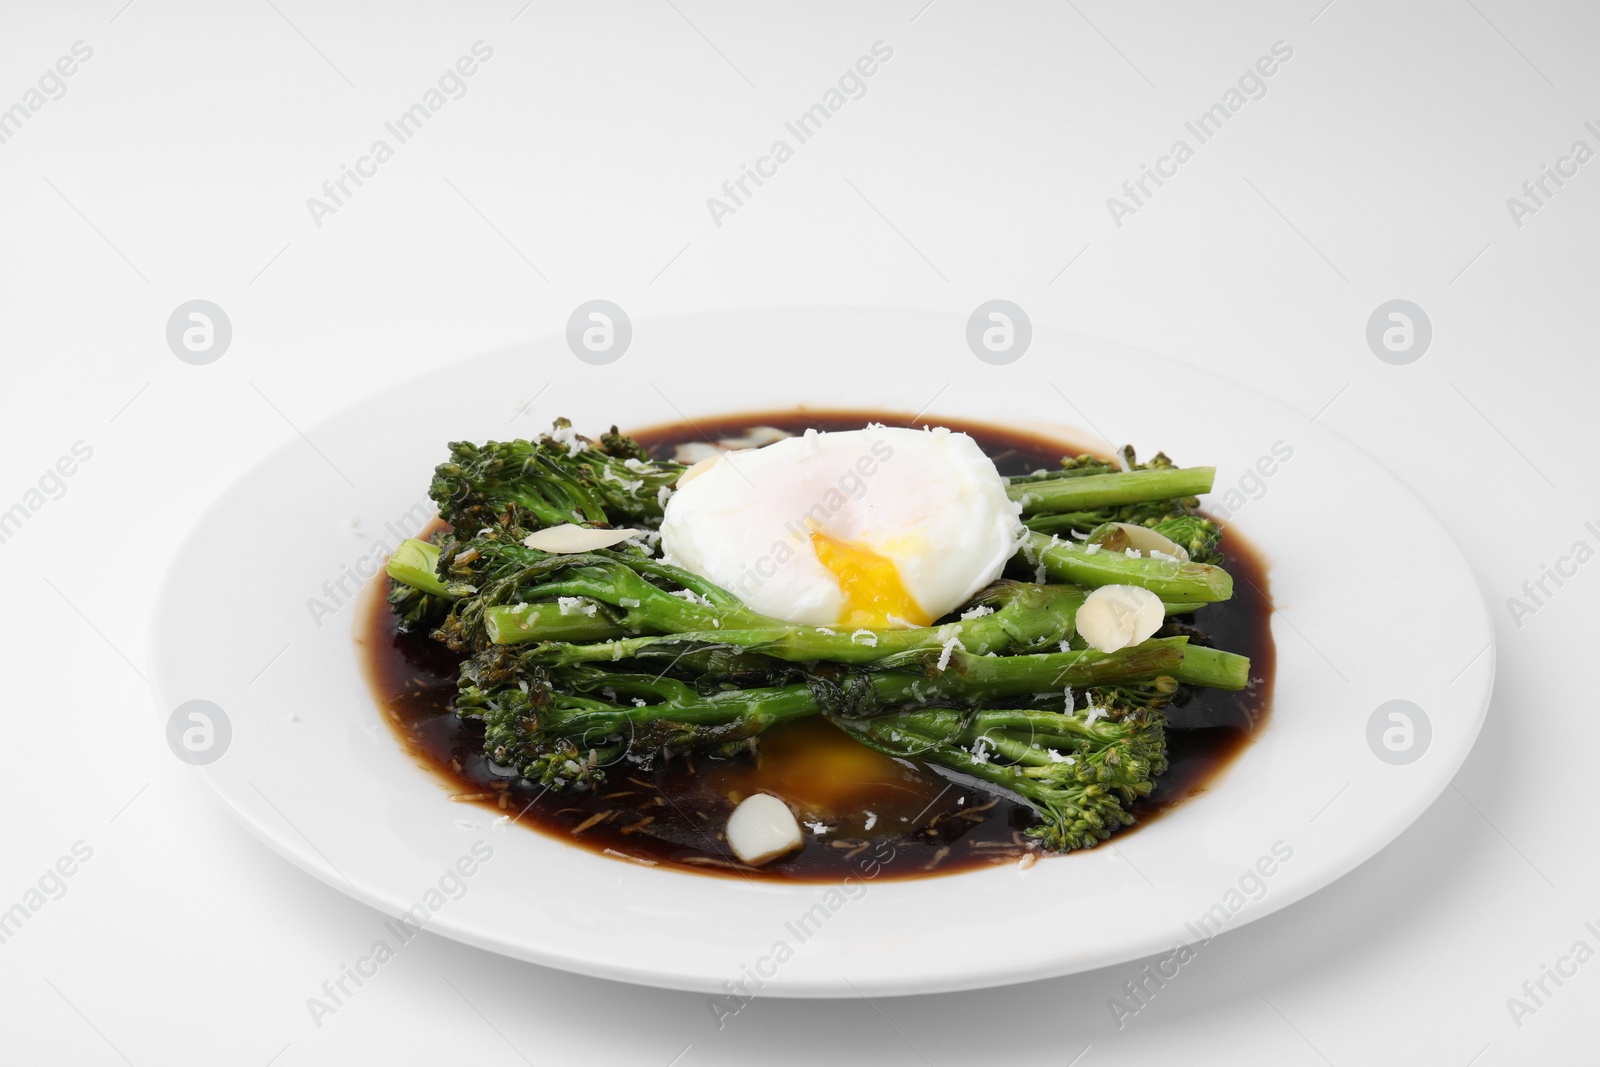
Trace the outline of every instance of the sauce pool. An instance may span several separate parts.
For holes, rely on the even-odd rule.
[[[399,634],[383,596],[368,597],[357,632],[373,694],[400,740],[424,766],[439,774],[455,800],[488,808],[511,821],[620,860],[712,874],[799,882],[837,882],[849,877],[898,878],[945,874],[1009,862],[1040,851],[1021,832],[1037,820],[1029,806],[916,760],[892,759],[858,745],[820,718],[771,729],[761,737],[756,753],[723,760],[695,755],[659,760],[648,771],[626,760],[609,767],[603,786],[588,792],[545,793],[537,784],[497,774],[482,752],[482,726],[452,712],[459,656],[424,635]],[[1224,565],[1235,579],[1234,598],[1177,621],[1201,629],[1204,642],[1251,657],[1251,686],[1240,693],[1198,689],[1185,703],[1167,708],[1168,769],[1131,809],[1138,822],[1117,834],[1130,833],[1210,786],[1264,723],[1270,709],[1274,661],[1266,567],[1258,554],[1231,529],[1223,536]],[[789,431],[858,429],[867,423],[905,424],[905,417],[881,412],[808,412],[803,409],[652,428],[632,435],[655,457],[671,458],[679,444],[744,437],[755,426]],[[727,817],[739,800],[757,791],[778,795],[801,811],[806,843],[800,851],[758,869],[739,864],[722,836]],[[1058,466],[1062,455],[1086,451],[1061,440],[989,425],[941,418],[937,423],[971,435],[1005,476]]]

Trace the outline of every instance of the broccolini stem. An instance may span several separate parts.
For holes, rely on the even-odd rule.
[[[881,704],[945,700],[981,700],[1057,692],[1068,686],[1079,688],[1171,675],[1182,680],[1182,665],[1186,652],[1181,638],[1149,641],[1108,654],[1092,649],[1004,656],[977,655],[954,651],[944,670],[922,675],[894,672],[873,675],[873,683]]]
[[[746,728],[740,736],[753,736],[778,723],[814,715],[819,709],[810,687],[803,685],[727,691],[703,696],[682,681],[642,674],[617,674],[582,667],[563,677],[580,691],[607,691],[623,698],[647,699],[646,704],[619,704],[543,714],[539,728],[547,733],[571,736],[581,733],[627,733],[634,736],[659,721],[698,727],[715,727],[739,724]]]
[[[1082,476],[1028,478],[1013,480],[1008,487],[1008,494],[1013,501],[1021,502],[1024,515],[1089,510],[1106,507],[1195,496],[1211,491],[1215,473],[1214,467],[1148,469]]]
[[[402,543],[389,559],[386,566],[387,573],[393,580],[436,596],[450,596],[449,586],[437,576],[437,565],[441,553],[438,547],[425,541],[409,539]]]
[[[950,700],[967,702],[1011,696],[1059,693],[1066,686],[1085,687],[1148,679],[1163,675],[1180,676],[1184,650],[1182,639],[1168,639],[1110,653],[1087,650],[1003,657],[955,653],[950,669],[932,676],[895,671],[867,675],[874,707]],[[586,666],[562,669],[552,677],[579,692],[611,692],[625,698],[643,697],[648,703],[633,708],[622,706],[596,714],[620,716],[617,720],[641,723],[656,719],[702,724],[726,723],[753,715],[763,719],[775,714],[784,719],[818,713],[821,708],[811,686],[804,684],[777,687],[725,690],[704,697],[683,681],[650,675],[620,673]],[[586,728],[600,723],[584,722]]]
[[[1086,593],[1070,586],[999,582],[979,595],[970,616],[938,626],[903,629],[849,630],[797,625],[742,613],[717,613],[744,628],[720,627],[679,632],[676,618],[665,617],[651,610],[655,602],[637,604],[626,621],[638,629],[668,631],[667,636],[649,635],[592,645],[553,646],[540,650],[538,662],[554,666],[632,658],[661,645],[686,648],[701,644],[733,646],[792,662],[821,661],[867,665],[898,654],[922,650],[940,653],[945,646],[966,648],[979,654],[1053,646],[1074,635],[1073,621]],[[523,608],[500,607],[485,609],[485,624],[495,644],[509,644],[532,640],[550,640]],[[668,596],[675,614],[681,615],[682,600]]]
[[[552,600],[488,608],[485,613],[486,625],[491,635],[510,632],[516,634],[516,641],[584,642],[616,640],[627,632],[623,626],[598,613],[591,615],[579,608],[574,610],[562,606],[559,601]]]
[[[1046,709],[1014,709],[982,710],[968,714],[952,712],[946,709],[908,710],[899,714],[901,720],[920,730],[947,736],[958,743],[969,745],[979,738],[1001,732],[1021,736],[1057,749],[1086,742],[1097,744],[1110,743],[1122,735],[1124,729],[1116,719],[1102,718],[1090,724],[1085,715],[1074,715]]]
[[[1108,654],[1092,649],[1004,656],[983,656],[954,651],[944,671],[920,677],[899,673],[878,675],[879,693],[885,703],[936,698],[984,698],[1041,693],[1068,687],[1098,686],[1168,675],[1185,684],[1235,690],[1248,686],[1249,657],[1189,644],[1186,637],[1155,638]]]
[[[1179,681],[1190,685],[1229,690],[1243,690],[1249,687],[1250,661],[1248,657],[1208,647],[1189,644],[1184,648],[1182,665],[1175,676]]]
[[[1019,558],[1033,566],[1042,565],[1047,576],[1055,580],[1090,588],[1113,584],[1136,585],[1147,589],[1168,601],[1210,603],[1229,599],[1232,594],[1233,580],[1226,570],[1209,564],[1185,563],[1146,556],[1130,557],[1123,553],[1103,550],[1092,551],[1072,541],[1030,531],[1025,537]]]
[[[596,619],[597,644],[553,647],[541,650],[539,662],[554,666],[609,661],[665,651],[665,646],[686,648],[698,644],[733,646],[792,662],[823,661],[867,665],[894,654],[920,650],[939,652],[948,644],[981,654],[1050,646],[1074,637],[1074,618],[1086,592],[1073,586],[998,582],[969,603],[989,611],[941,625],[904,629],[840,630],[787,623],[748,612],[718,607],[720,600],[698,607],[647,583],[626,581],[626,588],[613,588],[619,576],[609,572],[605,578],[592,574],[531,588],[530,595],[584,597],[625,609],[621,623],[606,630]],[[586,641],[573,635],[572,615],[592,610],[592,605],[567,604],[564,618],[548,600],[485,607],[484,626],[493,644]],[[1167,615],[1189,613],[1204,605],[1199,600],[1165,604]],[[705,592],[715,595],[722,591],[703,585]]]

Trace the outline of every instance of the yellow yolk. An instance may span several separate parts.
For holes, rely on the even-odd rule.
[[[887,628],[894,625],[890,618],[921,626],[933,621],[905,589],[894,561],[869,549],[839,541],[814,530],[810,537],[819,562],[837,577],[846,600],[843,616],[837,621],[840,625],[861,628]]]

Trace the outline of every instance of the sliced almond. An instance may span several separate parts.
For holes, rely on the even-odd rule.
[[[1156,594],[1141,587],[1126,585],[1107,585],[1092,590],[1076,613],[1075,627],[1078,634],[1092,647],[1102,652],[1110,653],[1146,640],[1162,626],[1165,606]]]
[[[742,436],[722,439],[717,443],[723,450],[740,450],[761,447],[794,436],[787,431],[770,426],[753,426]]]
[[[722,454],[721,450],[715,445],[709,442],[701,441],[679,443],[676,447],[674,457],[676,462],[687,464],[694,464],[707,459],[713,459]]]
[[[678,463],[695,464],[707,459],[712,459],[731,451],[741,451],[762,447],[793,436],[790,432],[770,426],[752,426],[743,436],[723,438],[715,442],[705,441],[682,442],[676,446],[674,458]],[[690,476],[686,473],[680,483]]]
[[[1151,528],[1133,524],[1115,522],[1107,524],[1120,533],[1120,537],[1101,537],[1099,542],[1109,549],[1132,548],[1148,556],[1153,550],[1175,558],[1182,563],[1189,563],[1190,557],[1186,549]]]
[[[744,799],[730,815],[726,827],[726,837],[731,849],[740,860],[753,866],[761,865],[801,847],[803,839],[799,826],[788,806],[780,799],[769,794],[758,793]]]
[[[679,476],[676,486],[680,489],[692,480],[710,469],[722,458],[723,453],[718,452],[712,455],[699,459]]]
[[[522,543],[527,547],[555,554],[576,554],[610,547],[630,538],[642,535],[642,531],[627,528],[615,529],[604,529],[578,526],[573,524],[563,524],[538,530],[524,538]]]

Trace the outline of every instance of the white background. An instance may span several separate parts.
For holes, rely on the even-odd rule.
[[[1599,161],[1516,226],[1505,201],[1600,123],[1600,14],[1591,5],[1497,1],[1010,5],[1002,11],[950,1],[762,7],[683,0],[601,5],[133,1],[25,5],[12,0],[0,19],[0,107],[10,106],[80,39],[94,55],[0,150],[0,509],[15,503],[80,439],[94,456],[4,545],[6,684],[0,907],[9,906],[80,839],[94,855],[0,952],[1,1051],[9,1062],[94,1064],[553,1061],[695,1065],[738,1062],[1451,1064],[1567,1062],[1592,1046],[1600,963],[1588,963],[1519,1027],[1505,1002],[1598,922],[1592,670],[1600,565],[1588,565],[1518,627],[1505,602],[1600,520],[1591,466]],[[150,600],[177,537],[244,467],[380,384],[434,371],[469,353],[560,330],[577,303],[613,299],[634,317],[783,303],[969,310],[993,296],[1017,301],[1036,321],[1145,347],[1257,386],[1375,453],[1436,511],[1466,550],[1497,620],[1498,681],[1487,728],[1453,787],[1398,841],[1329,890],[1220,939],[1119,1032],[1105,1006],[1137,965],[984,993],[862,1002],[757,1002],[718,1031],[704,997],[626,987],[512,962],[425,935],[319,1029],[305,1000],[378,935],[382,917],[284,864],[237,826],[168,749],[142,678]],[[1251,65],[1281,39],[1294,53],[1253,100],[1119,228],[1105,205]],[[880,39],[894,54],[827,126],[719,228],[705,204]],[[306,204],[479,39],[494,56],[354,197],[316,226]],[[1426,356],[1408,367],[1380,363],[1364,341],[1367,316],[1394,297],[1422,305],[1435,331]],[[226,308],[235,337],[218,363],[190,367],[166,348],[168,314],[194,297]],[[1306,517],[1306,548],[1336,559],[1340,538],[1384,536],[1356,499]],[[804,397],[806,367],[764,365],[757,338],[728,374],[784,375]]]

